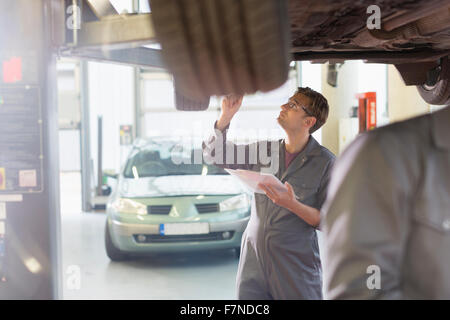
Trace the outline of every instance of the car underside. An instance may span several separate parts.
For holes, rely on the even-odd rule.
[[[361,59],[367,62],[394,64],[400,73],[406,85],[417,85],[419,92],[426,102],[434,104],[446,104],[450,96],[448,85],[448,57],[450,50],[450,1],[435,0],[431,1],[330,1],[290,0],[288,4],[292,44],[291,51],[294,60],[305,60],[334,63],[348,60]]]
[[[415,60],[419,53],[424,54],[423,59],[427,60],[427,54],[432,60],[436,56],[447,53],[450,48],[450,28],[449,1],[436,0],[424,1],[360,1],[342,0],[338,1],[316,0],[289,0],[288,9],[291,29],[292,47],[291,51],[296,58],[305,58],[323,61],[331,59],[320,57],[319,53],[335,54],[336,59],[348,59],[369,54],[367,61],[381,62],[383,59],[397,63],[406,63],[411,61],[408,56]],[[377,26],[374,22],[378,14],[381,21]]]
[[[418,1],[365,1],[289,0],[288,7],[292,43],[291,50],[294,60],[306,60],[323,63],[325,62],[336,63],[348,60],[362,59],[370,63],[379,63],[394,64],[400,73],[406,85],[415,85],[426,102],[434,104],[447,104],[450,97],[448,82],[449,75],[447,58],[450,52],[450,0]]]

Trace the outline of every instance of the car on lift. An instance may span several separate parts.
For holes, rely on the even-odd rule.
[[[175,76],[177,110],[204,110],[209,107],[209,96],[233,93],[250,94],[259,91],[269,91],[283,84],[287,77],[290,61],[329,62],[329,83],[335,87],[337,64],[349,60],[364,60],[370,63],[393,64],[400,73],[406,85],[415,85],[423,99],[430,104],[448,104],[450,99],[450,0],[333,0],[250,0],[184,1],[150,0],[153,24],[162,49],[162,55],[169,71]]]
[[[221,168],[204,163],[202,155],[201,142],[185,142],[175,139],[160,137],[159,138],[139,139],[135,142],[124,166],[117,178],[117,183],[108,199],[105,233],[105,246],[108,257],[114,261],[124,260],[136,254],[159,253],[221,249],[234,249],[236,255],[239,256],[242,235],[248,223],[252,196],[246,188]]]

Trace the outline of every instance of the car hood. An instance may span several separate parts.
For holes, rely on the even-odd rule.
[[[155,197],[172,196],[195,195],[221,195],[236,194],[246,192],[246,190],[234,177],[227,175],[213,175],[209,176],[191,175],[185,175],[181,176],[171,176],[153,177],[134,179],[123,179],[119,185],[119,193],[121,197]]]

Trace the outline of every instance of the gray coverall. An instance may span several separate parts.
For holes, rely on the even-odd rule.
[[[236,282],[238,299],[322,299],[322,282],[321,265],[316,230],[292,212],[273,203],[266,195],[256,193],[253,198],[250,219],[242,239],[241,254]],[[251,165],[249,150],[257,150],[258,155],[263,151],[270,155],[272,162],[276,161],[280,166],[275,175],[283,182],[288,181],[292,186],[296,195],[301,202],[319,210],[325,200],[332,165],[335,157],[330,151],[318,144],[316,140],[311,136],[305,148],[290,164],[287,171],[284,167],[285,146],[283,140],[273,141],[276,146],[271,153],[271,143],[259,142],[245,146],[245,164],[237,164],[237,146],[226,140],[226,133],[227,127],[221,133],[217,128],[207,142],[203,144],[204,158],[209,160],[217,152],[223,152],[223,164],[214,163],[222,168],[241,169],[260,171],[265,169],[260,160]],[[233,164],[225,164],[227,150],[225,144],[234,151]],[[224,139],[216,139],[221,134]]]
[[[325,298],[334,299],[450,299],[450,106],[437,112],[387,126],[361,136],[345,150],[333,169],[328,198],[323,208],[322,227],[325,242],[324,269]]]

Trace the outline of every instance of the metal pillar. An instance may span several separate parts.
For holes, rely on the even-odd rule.
[[[98,139],[97,144],[97,160],[98,158],[97,165],[97,196],[102,196],[103,174],[103,122],[103,118],[102,116],[98,116],[97,123],[98,123],[97,128],[98,133],[97,135]]]
[[[47,0],[0,0],[0,103],[0,138],[0,164],[4,183],[0,188],[0,203],[5,244],[4,252],[1,257],[4,279],[0,283],[0,299],[58,299],[61,293],[60,228],[58,130],[56,94],[56,55],[50,50],[52,41],[51,17],[57,3]]]
[[[88,61],[81,61],[80,64],[81,81],[80,90],[81,116],[80,141],[81,169],[81,179],[82,201],[82,210],[85,212],[92,210],[92,195],[91,174],[92,176],[91,167],[91,159],[90,136],[90,115],[89,111],[88,68]]]
[[[135,67],[134,70],[134,102],[135,106],[134,119],[134,138],[141,137],[143,133],[145,128],[143,128],[144,124],[142,111],[142,92],[141,87],[142,83],[141,78],[141,67]]]

